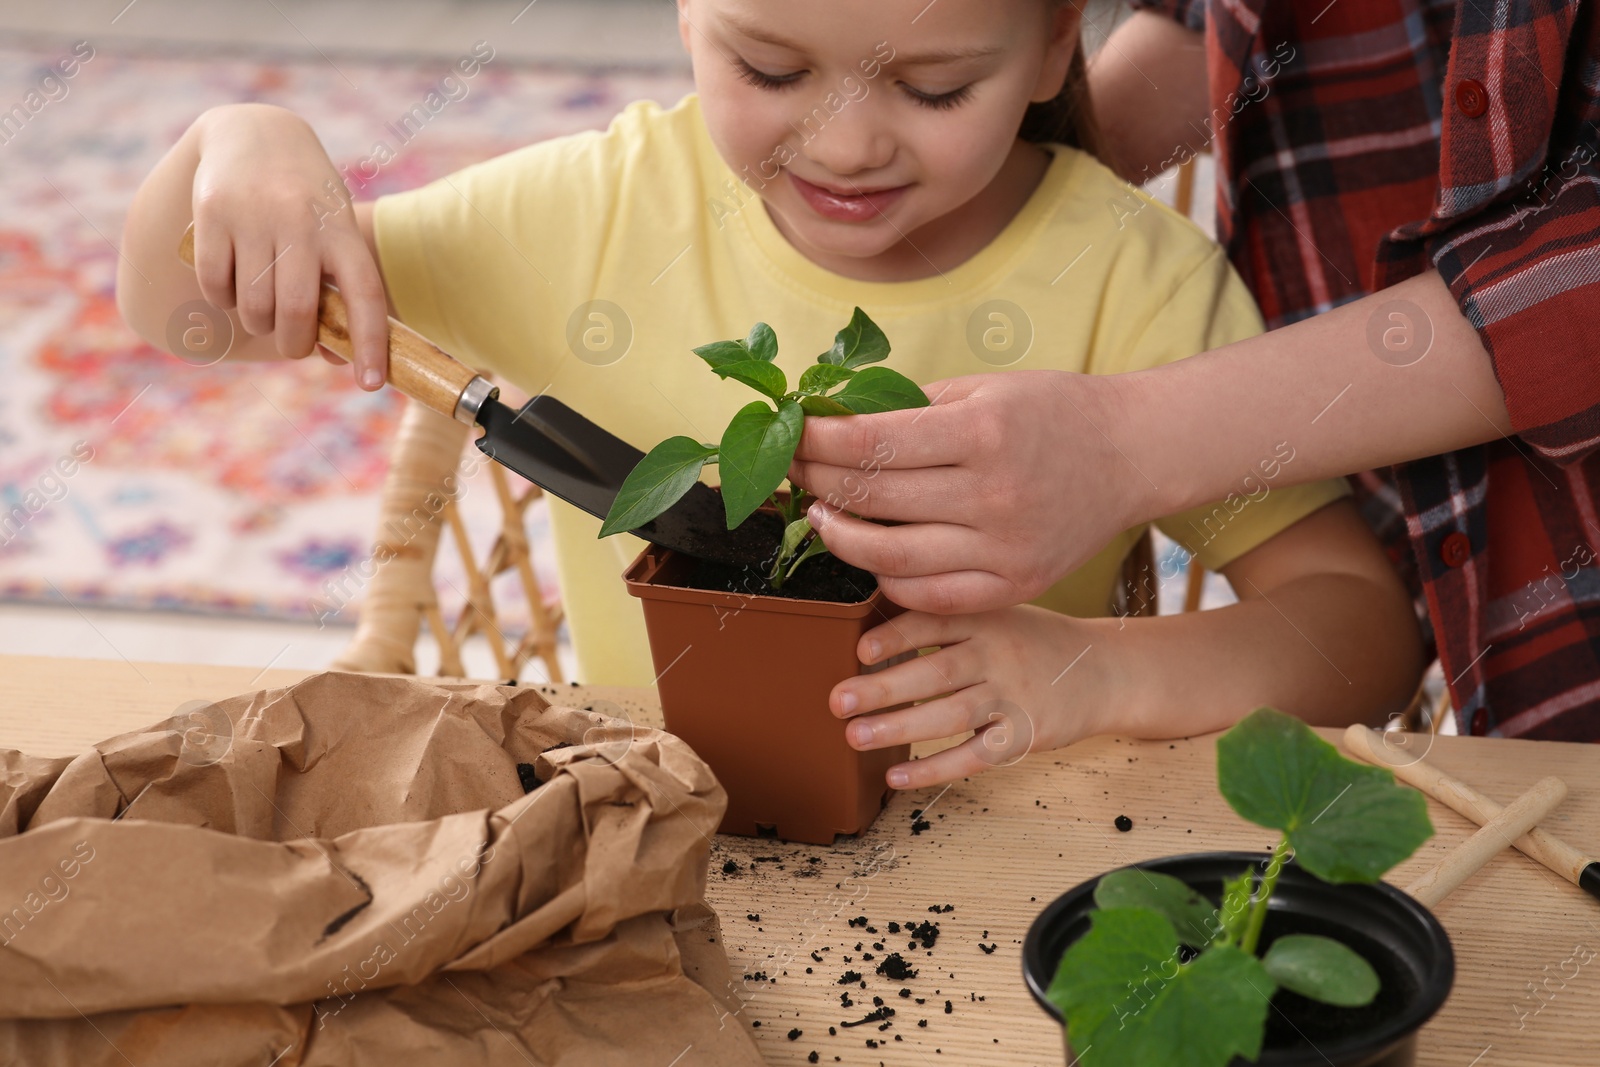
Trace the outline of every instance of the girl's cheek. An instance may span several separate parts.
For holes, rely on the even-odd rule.
[[[709,106],[703,103],[708,124],[714,128],[714,137],[736,171],[748,165],[753,173],[765,163],[762,173],[770,174],[773,165],[785,162],[781,155],[775,158],[786,141],[786,130],[780,109],[768,101],[744,99],[743,94],[756,92],[741,82],[728,89],[730,96]]]

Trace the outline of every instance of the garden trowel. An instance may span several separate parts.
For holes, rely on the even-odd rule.
[[[645,454],[552,397],[540,395],[516,411],[498,400],[498,388],[409,327],[389,317],[389,383],[400,392],[440,414],[484,429],[476,443],[481,452],[552,494],[598,518],[605,518],[623,482]],[[698,482],[679,502],[633,533],[655,544],[699,558],[740,566],[756,562],[740,551],[726,530],[722,500],[714,490]],[[353,363],[346,305],[335,286],[323,284],[318,319],[318,343]],[[179,256],[192,267],[194,263],[193,224],[180,242]]]

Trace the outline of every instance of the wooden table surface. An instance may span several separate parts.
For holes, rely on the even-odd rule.
[[[1061,1063],[1060,1033],[1029,999],[1020,974],[1020,944],[1032,919],[1052,898],[1099,872],[1143,859],[1194,851],[1268,848],[1273,835],[1236,817],[1215,792],[1213,736],[1171,743],[1095,739],[937,790],[897,795],[869,833],[829,848],[719,835],[713,845],[707,897],[720,914],[734,974],[743,973],[744,1015],[770,1064],[805,1063],[814,1050],[822,1063],[912,1065],[1044,1065]],[[1600,1065],[1600,903],[1521,855],[1507,850],[1436,910],[1455,946],[1458,976],[1451,998],[1421,1036],[1419,1064],[1440,1066]],[[100,739],[165,718],[185,702],[293,683],[305,675],[296,671],[0,656],[0,746],[40,755],[71,754]],[[1572,792],[1544,827],[1592,854],[1600,852],[1600,748],[1582,745],[1447,737],[1433,740],[1428,760],[1505,803],[1547,773],[1564,777]],[[563,687],[545,690],[555,701],[624,715],[641,724],[660,725],[652,691]],[[907,937],[889,933],[889,922],[939,922],[941,935],[930,952],[905,953],[919,975],[902,983],[878,976],[862,954],[906,950]],[[1448,808],[1429,802],[1438,834],[1390,879],[1401,886],[1474,829]],[[839,1026],[872,1012],[874,995],[896,1010],[889,1028]],[[846,969],[868,977],[868,989],[837,984]],[[929,828],[913,832],[915,809],[923,809]],[[1133,819],[1131,832],[1114,829],[1118,814]],[[849,924],[862,915],[877,933]]]

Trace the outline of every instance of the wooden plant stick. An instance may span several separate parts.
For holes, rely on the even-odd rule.
[[[1555,777],[1545,777],[1486,823],[1464,843],[1449,852],[1442,860],[1406,888],[1407,893],[1427,907],[1434,907],[1514,840],[1524,835],[1565,799],[1568,790],[1565,782]]]
[[[1502,806],[1466,784],[1419,759],[1412,759],[1390,751],[1378,733],[1356,723],[1345,730],[1344,745],[1349,754],[1366,762],[1389,769],[1401,780],[1481,826],[1500,814]],[[1600,899],[1600,860],[1585,854],[1546,830],[1534,828],[1512,842],[1512,846],[1594,896]]]

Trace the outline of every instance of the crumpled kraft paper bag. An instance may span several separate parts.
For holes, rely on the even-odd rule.
[[[526,1065],[760,1064],[760,1056],[725,999],[731,986],[714,913],[702,903],[709,845],[726,800],[710,769],[678,738],[592,713],[548,705],[534,690],[326,672],[291,687],[194,705],[165,723],[114,738],[73,759],[40,759],[0,750],[0,1064],[394,1067],[398,1064]],[[517,764],[531,764],[540,784],[525,795]]]

